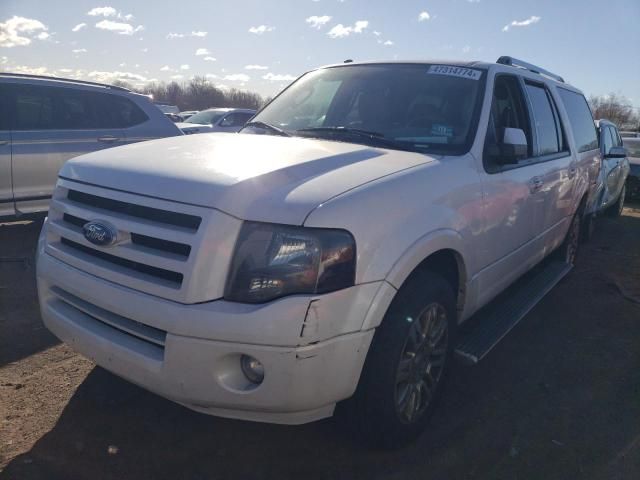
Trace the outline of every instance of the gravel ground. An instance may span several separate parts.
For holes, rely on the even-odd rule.
[[[413,445],[394,452],[371,452],[352,444],[332,419],[295,428],[219,419],[195,413],[134,386],[97,367],[58,342],[41,324],[36,302],[33,257],[40,222],[0,223],[0,479],[34,480],[39,479],[265,479],[294,477],[308,479],[429,479],[571,479],[640,479],[640,208],[627,208],[622,219],[600,219],[593,241],[582,248],[577,266],[477,367],[457,367],[429,432]]]

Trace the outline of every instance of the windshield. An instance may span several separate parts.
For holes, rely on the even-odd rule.
[[[482,70],[437,65],[413,64],[376,64],[333,67],[308,73],[286,90],[256,116],[253,120],[277,127],[294,136],[307,136],[362,143],[374,143],[381,138],[388,141],[388,148],[394,148],[392,143],[419,151],[458,154],[468,151],[475,132],[484,77]],[[247,127],[244,132],[257,133],[255,127]],[[372,133],[368,138],[362,131]]]
[[[632,157],[636,157],[640,158],[640,138],[636,141],[630,140],[625,138],[623,141],[624,148],[625,146],[626,150],[627,148],[628,156]]]
[[[210,125],[215,123],[227,113],[224,111],[210,110],[208,111],[203,111],[195,114],[187,119],[185,123],[201,124],[206,125]]]

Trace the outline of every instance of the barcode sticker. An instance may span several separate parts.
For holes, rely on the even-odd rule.
[[[482,74],[481,70],[478,70],[462,67],[443,65],[431,65],[428,71],[429,74],[445,75],[474,80],[479,80]]]

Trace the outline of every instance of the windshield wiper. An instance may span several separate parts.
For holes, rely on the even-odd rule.
[[[325,133],[356,137],[366,139],[381,146],[385,146],[390,148],[408,151],[417,151],[414,147],[403,142],[398,141],[385,137],[383,133],[355,128],[339,126],[329,126],[327,127],[310,127],[296,130],[296,133]]]
[[[282,129],[271,124],[265,122],[259,121],[250,121],[244,125],[243,129],[247,127],[256,127],[261,128],[272,131],[278,135],[290,137],[291,135]]]

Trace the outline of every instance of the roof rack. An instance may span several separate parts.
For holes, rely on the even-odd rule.
[[[502,56],[498,58],[496,63],[510,66],[522,68],[537,74],[543,75],[559,82],[566,83],[562,77],[542,68],[537,66],[509,56]]]
[[[101,83],[89,81],[50,76],[42,75],[24,74],[18,73],[4,72],[0,72],[0,77],[8,77],[31,78],[47,80],[68,82],[80,84],[85,85],[98,86],[111,89],[130,92],[130,90],[124,87],[116,86],[108,84]]]

